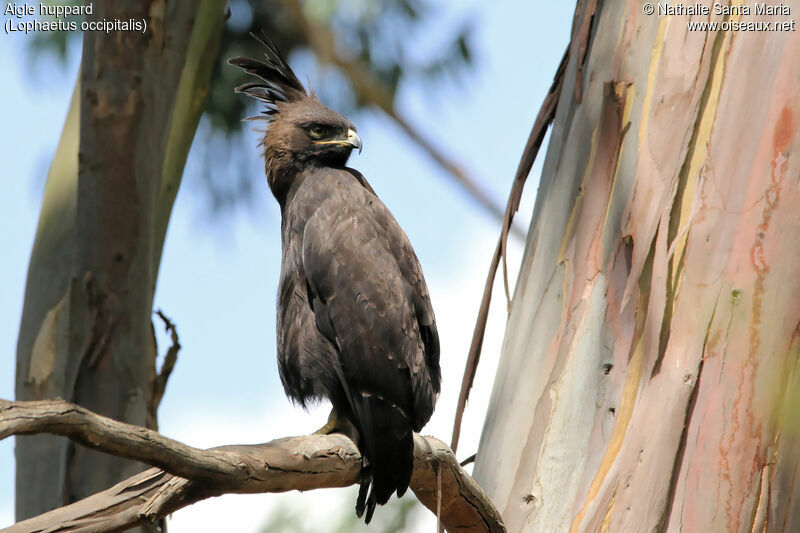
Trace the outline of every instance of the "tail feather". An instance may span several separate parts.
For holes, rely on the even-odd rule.
[[[356,507],[356,514],[358,518],[361,518],[366,508],[368,491],[371,483],[371,479],[368,474],[364,474],[360,483],[359,493],[357,498]]]
[[[376,394],[363,393],[349,386],[341,368],[336,368],[344,395],[331,397],[338,415],[348,418],[357,431],[357,443],[363,458],[362,480],[356,504],[356,513],[359,518],[366,512],[365,522],[370,523],[376,504],[384,505],[395,492],[400,498],[406,491],[409,485],[413,468],[413,459],[414,451],[412,418],[400,407]]]
[[[354,393],[354,400],[358,405],[355,411],[355,424],[359,431],[359,446],[365,458],[365,467],[355,511],[360,518],[366,509],[365,523],[369,523],[376,504],[383,505],[396,493],[398,497],[402,496],[408,488],[413,468],[413,435],[410,418],[401,409],[376,395],[364,396]]]

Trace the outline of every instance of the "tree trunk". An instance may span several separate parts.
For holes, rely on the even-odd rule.
[[[60,142],[48,176],[39,224],[30,262],[17,353],[16,394],[21,401],[60,396],[115,419],[155,427],[155,407],[152,396],[156,349],[151,324],[152,302],[167,224],[186,158],[200,116],[224,21],[224,2],[217,0],[179,3],[135,0],[95,3],[92,20],[147,22],[146,31],[85,31],[80,79],[76,86]],[[141,465],[76,446],[58,436],[17,437],[16,518],[20,520],[90,495],[142,469]]]
[[[800,32],[689,31],[687,21],[738,22],[791,20],[790,16],[647,16],[640,1],[599,2],[581,77],[576,53],[572,54],[554,125],[498,371],[473,475],[499,508],[510,531],[600,531],[623,532],[680,531],[800,531],[800,506],[793,496],[800,457],[800,374],[800,280],[794,259],[800,249],[800,140],[797,136],[799,113]],[[575,23],[586,21],[598,2],[583,1]]]

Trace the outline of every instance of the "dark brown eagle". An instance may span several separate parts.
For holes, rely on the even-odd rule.
[[[272,42],[262,41],[266,48],[265,62],[238,56],[228,61],[260,79],[235,89],[266,103],[264,117],[269,123],[263,143],[267,180],[282,212],[282,260],[277,309],[277,347],[279,372],[286,394],[304,406],[315,399],[328,398],[334,406],[325,432],[345,432],[357,443],[365,461],[356,510],[359,518],[365,511],[368,524],[376,504],[385,504],[394,492],[401,497],[409,485],[413,464],[413,431],[419,431],[431,417],[440,389],[439,342],[433,309],[420,264],[405,233],[361,173],[345,165],[352,150],[363,146],[352,122],[321,103],[313,92],[307,92]]]

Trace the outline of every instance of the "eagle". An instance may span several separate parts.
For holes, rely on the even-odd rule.
[[[355,513],[369,523],[377,504],[385,504],[395,492],[399,498],[408,489],[413,467],[413,431],[420,431],[430,418],[440,391],[439,340],[433,308],[420,263],[404,231],[361,173],[345,165],[353,149],[362,150],[362,142],[352,121],[322,104],[312,89],[306,90],[272,41],[255,36],[266,48],[264,61],[238,56],[227,61],[258,79],[234,89],[266,104],[261,116],[268,124],[262,144],[268,184],[281,209],[282,258],[277,303],[277,354],[279,374],[287,396],[304,407],[314,401],[326,398],[333,404],[330,418],[321,433],[341,432],[349,436],[358,446],[364,462]]]

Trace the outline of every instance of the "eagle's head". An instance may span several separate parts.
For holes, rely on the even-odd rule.
[[[261,116],[253,118],[266,120],[268,124],[263,143],[267,176],[270,187],[279,200],[290,188],[296,174],[309,164],[316,164],[339,167],[344,165],[353,149],[361,150],[362,144],[355,127],[347,118],[322,104],[313,92],[308,93],[273,43],[254,36],[266,47],[265,62],[243,57],[230,58],[227,63],[240,67],[261,80],[236,87],[236,91],[258,99],[266,104]]]

